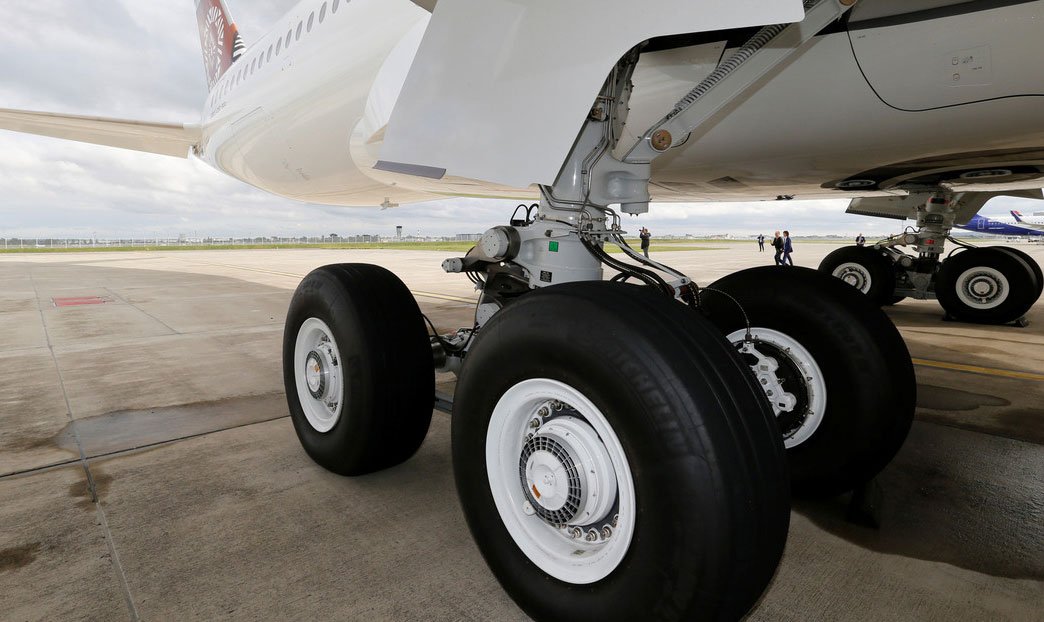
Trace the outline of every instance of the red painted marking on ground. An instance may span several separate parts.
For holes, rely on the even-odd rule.
[[[96,296],[88,296],[84,297],[60,297],[52,298],[52,302],[55,307],[65,307],[103,304],[109,302],[107,299]]]

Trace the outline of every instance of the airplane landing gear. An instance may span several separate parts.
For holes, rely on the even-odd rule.
[[[918,205],[914,195],[903,200],[874,204],[899,214],[917,218],[919,228],[883,240],[869,248],[851,246],[835,250],[820,263],[819,270],[852,285],[876,303],[882,305],[892,304],[906,297],[918,299],[937,299],[950,318],[960,321],[989,324],[1008,324],[1020,319],[1040,297],[1044,284],[1040,266],[1027,253],[1008,247],[976,248],[948,237],[960,210],[969,218],[989,197],[937,191]],[[961,247],[944,257],[944,247],[947,239]],[[919,255],[913,256],[901,251],[903,246],[913,246]],[[907,205],[913,205],[911,215],[903,212]]]
[[[472,328],[427,339],[419,311],[400,282],[372,267],[328,266],[311,273],[294,294],[284,340],[284,380],[296,430],[309,455],[331,470],[352,475],[399,463],[413,453],[423,438],[434,401],[433,368],[460,372],[452,409],[452,452],[458,493],[468,525],[488,565],[515,601],[537,619],[741,619],[766,589],[781,557],[788,531],[790,470],[778,421],[783,421],[794,450],[838,443],[813,465],[823,472],[808,476],[823,491],[837,489],[888,460],[903,435],[902,420],[868,421],[864,408],[851,423],[833,415],[832,402],[845,391],[872,401],[871,383],[894,382],[899,414],[907,413],[905,353],[868,341],[859,313],[838,302],[808,319],[818,330],[842,335],[826,344],[841,347],[834,355],[792,326],[758,314],[757,339],[746,354],[764,368],[763,380],[786,395],[774,395],[775,409],[794,411],[776,418],[769,396],[725,334],[699,313],[699,289],[684,275],[635,252],[624,239],[614,204],[630,215],[647,212],[652,163],[728,102],[749,91],[855,3],[842,0],[810,4],[803,23],[766,26],[629,147],[620,143],[639,49],[629,51],[611,72],[553,186],[542,185],[537,214],[489,230],[467,256],[444,261],[446,272],[467,274],[481,292]],[[644,286],[601,281],[605,265]],[[841,358],[851,386],[841,388],[829,369]],[[612,257],[602,247],[616,244],[623,256]],[[836,427],[860,437],[823,431]],[[895,362],[896,375],[880,368]]]

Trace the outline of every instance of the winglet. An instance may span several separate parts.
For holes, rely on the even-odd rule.
[[[245,45],[231,16],[223,0],[195,0],[204,67],[207,79],[208,88],[212,88],[221,77],[244,52]]]

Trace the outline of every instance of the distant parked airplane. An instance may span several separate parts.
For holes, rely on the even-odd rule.
[[[1044,224],[1034,224],[1025,222],[1018,212],[1011,212],[1017,222],[1006,222],[985,217],[977,214],[967,223],[963,225],[955,225],[959,228],[970,231],[995,235],[1037,237],[1044,236]]]
[[[1010,212],[1017,224],[1023,227],[1027,227],[1039,231],[1044,232],[1044,214],[1038,212],[1033,215],[1034,217],[1027,218],[1018,211],[1014,210]]]

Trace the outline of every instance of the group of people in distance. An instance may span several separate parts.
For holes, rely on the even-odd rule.
[[[779,231],[775,231],[774,236],[770,244],[775,249],[774,259],[775,265],[782,266],[788,265],[794,266],[791,256],[793,252],[793,244],[790,236],[789,231],[784,230],[781,235]],[[766,237],[760,233],[757,239],[759,247],[759,252],[765,251],[765,243]]]

